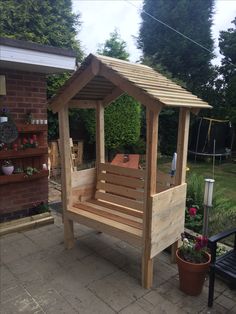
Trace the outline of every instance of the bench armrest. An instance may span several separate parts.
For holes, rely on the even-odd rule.
[[[223,239],[235,233],[236,235],[236,228],[232,228],[232,229],[225,231],[222,232],[209,238],[208,240],[210,243],[214,243],[218,242],[218,241]]]
[[[236,251],[236,228],[232,228],[232,229],[224,231],[213,236],[208,239],[208,246],[211,252],[211,264],[214,264],[216,259],[216,256],[217,242],[233,234],[235,234],[234,244],[234,248]]]

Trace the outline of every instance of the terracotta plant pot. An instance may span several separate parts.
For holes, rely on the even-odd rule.
[[[11,175],[12,174],[14,170],[14,166],[2,166],[2,172],[6,175]]]
[[[179,250],[176,251],[176,256],[179,273],[180,290],[191,296],[195,296],[199,295],[202,291],[202,290],[211,259],[211,258],[210,254],[206,253],[208,260],[207,262],[199,264],[191,263],[184,260],[179,256]]]

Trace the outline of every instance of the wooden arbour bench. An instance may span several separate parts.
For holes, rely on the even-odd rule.
[[[78,222],[82,222],[88,226],[100,231],[110,234],[126,241],[134,245],[141,246],[142,242],[143,217],[144,199],[144,185],[145,171],[137,169],[129,169],[103,163],[99,164],[98,178],[96,184],[96,188],[91,187],[91,195],[89,192],[83,200],[83,192],[87,182],[83,182],[82,191],[81,191],[80,187],[75,188],[73,192],[74,194],[73,201],[68,211],[68,217],[73,218]],[[85,170],[87,175],[94,175],[93,179],[95,180],[95,169]]]
[[[60,145],[62,172],[62,198],[63,206],[65,247],[71,248],[74,244],[73,221],[78,222],[115,236],[132,244],[142,248],[142,286],[148,288],[152,287],[153,271],[153,258],[168,246],[172,245],[172,255],[173,257],[181,234],[184,229],[184,219],[186,196],[186,183],[185,183],[190,111],[196,113],[203,108],[211,108],[208,104],[147,66],[137,64],[102,56],[96,56],[91,54],[84,61],[81,66],[59,91],[57,95],[51,100],[51,108],[54,112],[58,112],[59,122]],[[132,170],[105,163],[104,108],[124,93],[127,93],[146,107],[146,161],[145,170]],[[96,112],[96,168],[71,172],[70,157],[68,108],[94,108]],[[159,114],[165,106],[179,108],[179,122],[177,144],[177,164],[176,175],[172,183],[165,179],[163,184],[162,176],[157,168],[158,130]]]

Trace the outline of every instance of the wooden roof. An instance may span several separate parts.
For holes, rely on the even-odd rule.
[[[161,106],[182,107],[187,107],[194,109],[211,108],[210,105],[161,74],[147,66],[139,64],[135,64],[125,61],[99,55],[90,54],[84,61],[78,69],[51,100],[50,105],[51,109],[55,112],[59,111],[62,106],[68,104],[72,107],[93,107],[98,100],[107,105],[125,92],[153,110],[160,110]]]

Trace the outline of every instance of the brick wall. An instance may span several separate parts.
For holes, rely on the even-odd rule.
[[[13,119],[17,122],[24,122],[27,113],[31,111],[34,119],[47,119],[46,88],[46,79],[44,74],[24,72],[5,70],[7,71],[1,71],[2,74],[6,76],[6,83],[7,95],[5,98],[4,102],[9,110]]]
[[[7,94],[4,98],[4,106],[8,108],[11,116],[16,123],[24,123],[26,115],[29,111],[32,113],[33,119],[47,119],[47,109],[46,86],[46,78],[44,74],[26,72],[11,70],[1,70],[1,74],[6,76],[6,86]],[[13,183],[5,185],[0,185],[0,215],[13,212],[25,210],[32,208],[34,203],[39,202],[47,202],[48,198],[48,179],[46,177],[40,179],[28,182]],[[45,135],[45,145],[47,147],[47,139]]]

